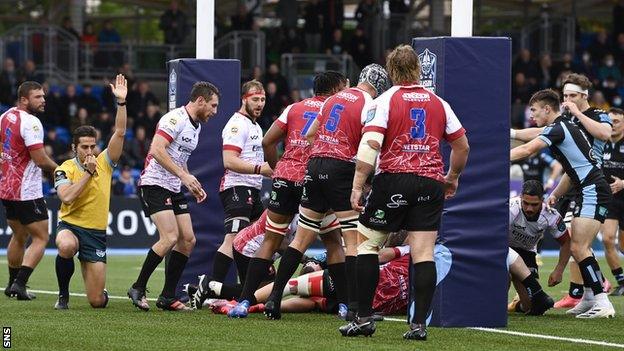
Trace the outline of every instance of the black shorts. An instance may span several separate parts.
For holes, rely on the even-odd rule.
[[[57,229],[57,233],[63,230],[70,230],[78,240],[79,244],[78,253],[78,258],[80,261],[91,262],[101,262],[106,263],[106,230],[100,230],[85,228],[62,221],[58,223]]]
[[[244,186],[237,186],[226,189],[219,193],[220,198],[224,209],[225,215],[224,225],[225,229],[225,233],[237,233],[251,223],[259,218],[264,210],[260,197],[260,190],[255,188]]]
[[[607,208],[607,219],[614,219],[621,223],[624,228],[624,198],[618,197],[614,197],[612,201],[608,203]]]
[[[139,186],[139,196],[145,216],[148,217],[158,212],[168,210],[173,210],[174,214],[177,215],[189,213],[188,201],[182,192],[175,193],[159,186],[150,185]]]
[[[355,172],[355,164],[351,162],[330,158],[311,158],[308,163],[303,193],[301,199],[301,206],[319,213],[325,213],[332,208],[335,211],[346,211],[352,209],[350,199],[353,179]]]
[[[442,183],[430,178],[406,173],[382,173],[374,177],[371,191],[364,212],[360,217],[358,221],[368,228],[389,232],[394,232],[404,229],[408,231],[438,231],[444,203],[444,192]]]
[[[531,251],[530,251],[520,248],[511,247],[511,250],[512,249],[517,252],[531,272],[535,277],[535,278],[539,278],[538,271],[538,265],[536,259],[536,253]]]
[[[299,207],[303,190],[303,182],[295,182],[279,178],[275,178],[272,182],[272,187],[268,203],[268,209],[275,213],[283,215],[296,215],[299,211]]]
[[[22,225],[26,225],[43,220],[48,220],[48,215],[46,203],[43,198],[38,198],[38,199],[22,201],[2,200],[5,210],[7,220],[18,220]]]
[[[610,187],[604,179],[601,179],[593,184],[583,186],[575,201],[575,206],[573,212],[573,216],[576,217],[588,218],[597,220],[601,223],[603,223],[607,215],[607,207],[612,198]]]

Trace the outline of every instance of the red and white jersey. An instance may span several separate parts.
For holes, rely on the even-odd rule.
[[[546,233],[550,235],[560,243],[564,243],[569,237],[565,223],[562,217],[555,209],[549,208],[544,204],[537,220],[533,221],[529,221],[522,210],[520,197],[513,197],[509,203],[509,246],[513,248],[520,248],[528,251],[537,252],[537,243]]]
[[[261,217],[249,226],[240,231],[236,236],[233,242],[234,249],[245,256],[250,257],[254,257],[256,252],[260,247],[264,239],[266,228],[267,211],[266,210],[262,213]],[[298,218],[298,215],[293,218],[284,239],[287,243],[291,241],[296,231]],[[273,256],[273,260],[276,260],[280,255],[276,252]]]
[[[372,119],[366,124],[362,132],[375,131],[385,134],[384,141],[381,149],[379,165],[381,172],[390,173],[410,173],[434,179],[443,182],[443,161],[440,149],[440,143],[442,139],[451,142],[464,135],[465,131],[460,122],[448,103],[430,91],[419,85],[410,86],[394,86],[377,98],[373,107],[374,111],[370,112]]]
[[[156,133],[169,141],[170,143],[166,150],[168,154],[175,164],[180,167],[185,168],[188,160],[192,152],[197,146],[201,129],[201,125],[193,121],[184,106],[173,110],[162,116],[158,124]],[[139,186],[148,185],[156,185],[176,193],[181,192],[181,180],[163,167],[149,154],[145,161],[145,166],[139,181]]]
[[[320,109],[326,98],[318,96],[303,100],[288,106],[274,123],[288,134],[285,139],[285,150],[274,171],[273,178],[280,178],[295,182],[303,181],[305,176],[307,163],[309,158],[311,149],[305,135],[314,120],[316,119]]]
[[[362,129],[367,118],[367,113],[374,102],[372,98],[367,92],[355,87],[338,92],[325,101],[317,118],[319,122],[319,126],[310,157],[327,157],[351,162],[355,162],[355,158],[362,135]]]
[[[25,111],[15,108],[11,108],[0,116],[0,140],[2,147],[0,163],[1,174],[0,183],[0,198],[5,200],[18,201],[34,200],[43,197],[42,188],[42,171],[31,158],[29,152],[44,147],[43,140],[44,134],[42,125],[39,119]]]
[[[261,127],[249,118],[237,112],[235,112],[223,129],[222,133],[223,145],[223,150],[231,150],[240,153],[238,157],[245,162],[256,165],[260,165],[264,163],[264,154],[262,146],[262,139],[263,135]],[[260,189],[262,185],[262,175],[250,174],[240,174],[226,169],[220,185],[220,191],[236,186],[245,186]]]
[[[405,313],[409,298],[409,266],[410,258],[408,245],[405,249],[401,250],[402,256],[391,261],[384,265],[380,266],[379,281],[375,293],[372,306],[375,311],[388,315],[401,313]]]

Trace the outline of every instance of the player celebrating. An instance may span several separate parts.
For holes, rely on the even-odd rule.
[[[8,296],[16,296],[18,300],[30,300],[35,297],[26,291],[26,284],[31,274],[41,259],[48,241],[48,214],[42,191],[42,169],[51,172],[57,167],[56,163],[47,156],[43,147],[43,138],[44,134],[42,124],[34,114],[43,112],[45,108],[45,94],[41,85],[37,82],[27,81],[18,86],[18,102],[16,107],[10,109],[0,116],[0,189],[0,197],[5,208],[7,221],[13,233],[7,248],[7,257],[9,272],[9,281],[4,294]],[[25,249],[29,236],[32,240],[29,248]]]
[[[260,116],[266,101],[263,85],[259,81],[253,80],[242,84],[242,106],[230,119],[222,131],[223,143],[223,160],[225,172],[221,182],[219,195],[224,208],[225,216],[225,237],[213,259],[213,279],[222,282],[227,274],[232,261],[232,242],[237,233],[259,217],[263,211],[263,207],[259,197],[263,176],[270,177],[273,171],[267,162],[264,162],[264,155],[262,147],[262,129],[255,120]]]
[[[105,308],[109,299],[105,289],[106,273],[106,230],[108,219],[113,168],[121,156],[125,137],[127,114],[126,109],[127,81],[122,74],[116,76],[115,85],[111,84],[111,90],[118,103],[114,131],[106,149],[96,155],[96,130],[91,126],[81,126],[74,131],[72,148],[76,156],[60,165],[54,172],[55,187],[62,203],[59,213],[60,221],[57,228],[56,245],[58,249],[56,260],[56,271],[59,288],[59,296],[54,308],[59,310],[68,309],[70,279],[74,272],[74,256],[77,252],[81,264],[88,301],[93,308]]]
[[[318,116],[307,133],[314,140],[307,168],[307,176],[301,201],[300,217],[296,235],[280,262],[272,293],[266,304],[265,315],[271,319],[280,319],[281,292],[296,269],[303,253],[316,238],[323,217],[328,210],[333,210],[340,222],[346,249],[346,255],[349,259],[348,263],[337,263],[327,267],[336,286],[337,298],[340,303],[350,302],[350,308],[355,309],[355,258],[357,243],[356,224],[358,213],[353,210],[350,203],[351,183],[355,170],[354,160],[362,133],[362,129],[374,97],[384,92],[389,84],[387,73],[384,68],[376,64],[372,64],[365,67],[361,72],[357,86],[338,92],[325,101]]]
[[[599,166],[587,136],[571,120],[558,115],[559,109],[559,95],[552,90],[543,90],[534,94],[529,102],[531,115],[539,127],[547,126],[539,137],[523,145],[511,150],[510,157],[512,161],[524,158],[534,154],[548,146],[562,165],[571,184],[580,193],[576,199],[572,222],[571,251],[581,270],[584,286],[588,287],[585,291],[582,301],[574,308],[568,312],[582,318],[614,317],[615,310],[602,289],[601,273],[597,261],[590,251],[590,246],[606,216],[607,205],[611,198],[610,189]],[[568,191],[565,187],[558,186],[555,190]],[[549,200],[554,205],[552,194]]]
[[[150,310],[145,295],[147,283],[151,275],[167,253],[171,253],[165,272],[165,285],[155,305],[164,310],[185,310],[185,306],[175,298],[175,289],[188,259],[195,245],[195,237],[192,226],[187,200],[181,190],[181,184],[187,187],[199,203],[206,198],[206,193],[197,179],[188,172],[187,162],[192,152],[197,146],[202,124],[216,114],[219,101],[219,90],[210,82],[196,82],[191,90],[189,102],[184,106],[170,111],[160,119],[139,184],[139,193],[145,215],[150,217],[158,229],[159,239],[149,251],[136,281],[128,291],[128,295],[135,306],[144,311]]]
[[[375,330],[371,304],[378,278],[377,253],[381,244],[390,232],[404,229],[408,231],[413,277],[410,282],[415,299],[415,308],[410,321],[410,330],[403,335],[407,339],[426,340],[427,335],[425,322],[436,286],[436,267],[433,261],[433,253],[441,218],[444,200],[455,195],[459,177],[465,166],[469,151],[468,141],[464,129],[448,103],[418,84],[420,73],[420,65],[417,55],[410,46],[400,45],[387,56],[387,67],[390,77],[395,85],[377,98],[371,120],[366,124],[357,155],[357,163],[350,202],[355,210],[364,211],[359,220],[358,231],[363,241],[358,247],[357,266],[358,308],[358,318],[351,323],[339,329],[343,336],[372,335]],[[380,172],[373,180],[372,189],[365,208],[360,204],[364,182],[373,170],[378,154]],[[442,139],[451,145],[450,165],[447,175],[442,174],[444,166],[440,150]]]
[[[259,249],[251,260],[249,266],[250,273],[243,282],[244,288],[239,300],[241,304],[232,310],[230,317],[245,317],[249,306],[255,304],[254,294],[272,262],[271,258],[281,245],[285,234],[294,216],[298,213],[306,167],[310,152],[310,145],[306,138],[306,133],[316,118],[322,104],[329,96],[343,89],[348,81],[340,72],[328,71],[316,75],[314,79],[314,92],[315,96],[290,105],[285,109],[266,134],[262,142],[266,158],[270,166],[275,168],[273,178],[271,195],[268,204],[266,234]],[[282,158],[277,163],[277,143],[285,138],[285,149]],[[335,255],[330,258],[330,264],[339,264],[344,261],[343,255]]]

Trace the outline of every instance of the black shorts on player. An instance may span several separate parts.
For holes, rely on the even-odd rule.
[[[614,196],[613,200],[607,204],[607,219],[612,219],[616,220],[621,223],[624,223],[624,198],[618,196]]]
[[[188,202],[186,198],[182,192],[175,193],[159,186],[151,185],[146,185],[139,187],[139,195],[144,213],[146,217],[150,217],[151,215],[164,210],[173,210],[174,214],[177,215],[189,213]]]
[[[301,201],[301,197],[303,192],[303,182],[295,182],[279,178],[273,178],[272,187],[267,208],[272,212],[282,215],[296,215],[299,211],[299,205]]]
[[[600,179],[593,183],[583,187],[575,200],[575,206],[573,212],[573,216],[576,217],[588,218],[597,220],[601,223],[603,223],[607,215],[607,206],[613,200],[610,187],[604,179]]]
[[[243,186],[237,186],[226,189],[219,193],[220,199],[224,208],[225,216],[224,225],[225,229],[225,233],[237,233],[259,218],[264,210],[263,206],[260,199],[260,190],[255,188]]]
[[[442,183],[427,177],[404,173],[381,173],[374,178],[371,191],[364,212],[360,217],[359,221],[365,226],[372,229],[388,232],[394,232],[404,229],[408,231],[437,231],[440,225],[440,221],[444,203],[444,192]]]
[[[301,198],[301,206],[319,213],[325,213],[330,209],[337,211],[343,211],[352,210],[350,199],[353,179],[355,172],[355,165],[354,163],[331,158],[311,158],[308,163],[303,194]]]
[[[38,199],[22,201],[2,200],[5,210],[7,220],[14,220],[18,221],[23,225],[27,225],[36,222],[48,219],[48,215],[46,203],[43,198],[38,198]]]
[[[525,264],[529,269],[535,278],[537,279],[539,278],[538,271],[538,266],[536,258],[536,253],[532,251],[526,250],[522,248],[511,247],[511,249],[512,249],[518,253],[518,254],[522,259]]]

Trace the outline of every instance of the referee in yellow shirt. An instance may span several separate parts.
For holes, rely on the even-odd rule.
[[[88,300],[93,309],[106,307],[109,298],[105,289],[106,267],[106,231],[108,220],[112,176],[113,170],[122,153],[126,127],[127,113],[126,109],[127,81],[122,74],[116,76],[116,85],[111,84],[111,90],[117,100],[117,109],[114,132],[111,137],[107,148],[96,156],[96,129],[91,126],[79,126],[73,133],[72,148],[76,156],[66,161],[54,171],[55,187],[62,203],[60,209],[56,240],[58,255],[56,259],[56,273],[59,286],[59,296],[54,309],[67,309],[69,298],[69,283],[74,271],[74,255],[78,253]]]

